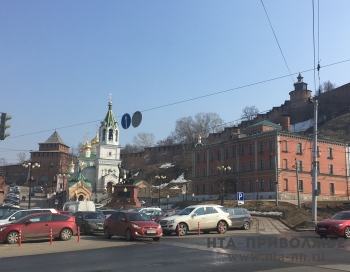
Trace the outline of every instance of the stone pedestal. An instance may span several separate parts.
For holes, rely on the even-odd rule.
[[[136,186],[132,184],[116,184],[118,185],[113,185],[114,190],[113,191],[113,196],[112,200],[109,204],[110,207],[118,209],[124,208],[125,209],[130,209],[134,208],[141,207],[141,203],[138,200],[138,191]],[[124,191],[125,187],[126,189],[126,194]]]

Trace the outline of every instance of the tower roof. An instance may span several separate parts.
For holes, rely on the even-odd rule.
[[[53,143],[58,144],[56,143],[61,144],[67,146],[64,142],[60,136],[57,132],[56,130],[45,142],[46,143],[51,143],[49,144]]]
[[[114,127],[116,124],[117,123],[112,110],[112,101],[109,101],[108,105],[109,107],[108,111],[105,118],[104,117],[104,121],[102,123],[107,127]]]
[[[72,180],[68,181],[68,187],[71,187],[72,186],[81,180],[85,182],[88,186],[92,188],[92,182],[86,178],[85,177],[82,173],[82,169],[80,167],[78,171],[78,172],[74,178]]]

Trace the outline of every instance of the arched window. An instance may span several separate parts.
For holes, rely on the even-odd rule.
[[[117,142],[118,140],[118,130],[116,130],[116,134],[115,132],[116,138],[115,138]]]
[[[102,138],[103,142],[105,139],[106,133],[106,129],[103,129]]]
[[[113,130],[111,129],[109,129],[108,140],[113,140]]]

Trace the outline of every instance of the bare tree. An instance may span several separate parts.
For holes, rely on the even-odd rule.
[[[318,93],[321,94],[319,93],[324,93],[332,90],[336,88],[336,84],[333,83],[328,80],[329,81],[322,82],[324,83],[319,86],[319,90]]]
[[[154,145],[155,137],[152,133],[149,133],[141,132],[137,134],[133,139],[134,146],[136,146],[139,148],[149,147]]]
[[[140,149],[137,146],[129,144],[127,144],[123,147],[125,148],[122,148],[121,153],[125,154],[126,153],[131,153],[136,152]]]
[[[194,144],[199,135],[203,137],[207,137],[211,133],[215,132],[219,132],[223,130],[223,125],[224,121],[220,118],[218,114],[214,113],[204,113],[202,112],[195,115],[194,118],[190,117],[184,117],[176,121],[175,134],[178,139],[183,139],[187,143]]]
[[[21,152],[17,154],[18,159],[20,163],[22,163],[26,161],[26,153],[25,152]]]
[[[244,119],[248,120],[249,121],[253,120],[257,115],[259,112],[259,111],[256,106],[246,106],[242,111],[241,117]]]

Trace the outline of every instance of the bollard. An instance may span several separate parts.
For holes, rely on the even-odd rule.
[[[222,234],[222,221],[220,221],[220,234]]]
[[[50,246],[52,243],[52,228],[50,228]]]
[[[22,234],[20,229],[19,231],[18,244],[20,246],[21,246],[22,238]]]
[[[177,227],[178,233],[178,237],[180,237],[180,228],[179,223]]]
[[[78,241],[79,243],[80,240],[80,229],[78,225],[77,229]]]
[[[198,221],[198,236],[200,236],[200,223]]]

